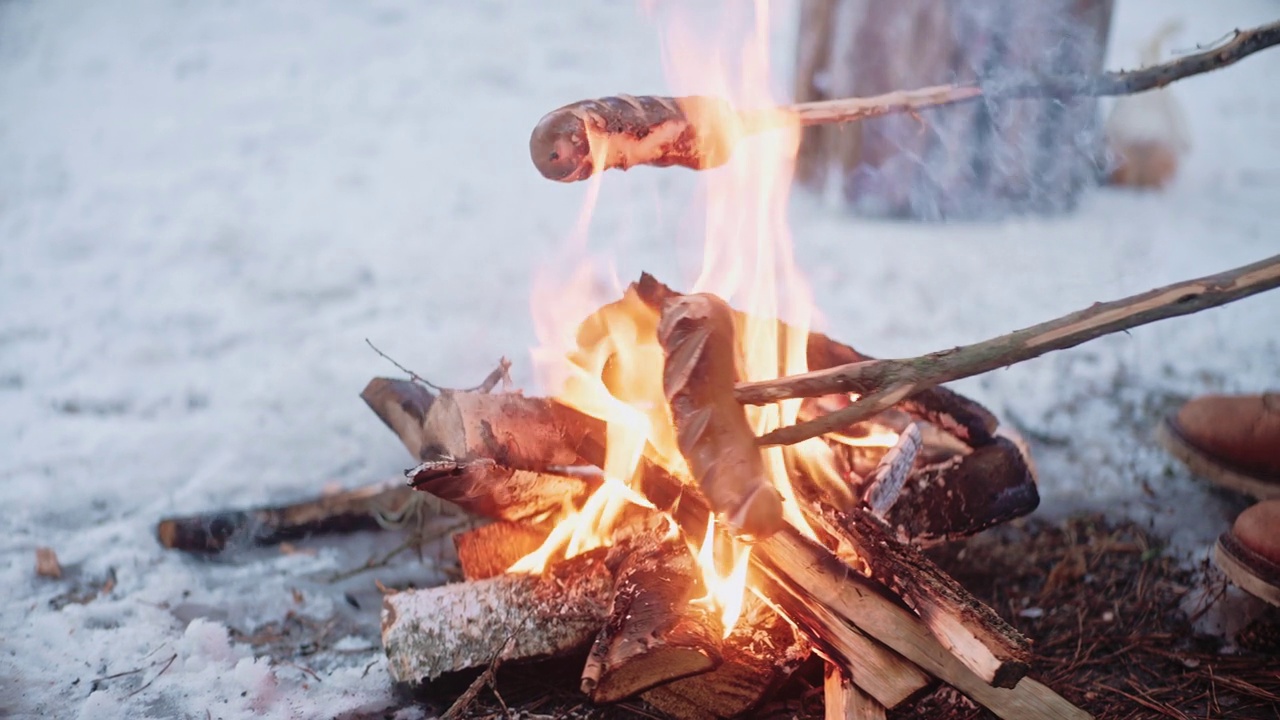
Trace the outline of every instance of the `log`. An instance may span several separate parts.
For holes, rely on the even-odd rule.
[[[944,383],[994,370],[1054,351],[1070,348],[1104,335],[1124,331],[1138,326],[1223,305],[1280,286],[1280,254],[1261,261],[1213,275],[1173,284],[1116,301],[1101,303],[1040,324],[985,341],[909,359],[861,361],[789,377],[740,385],[736,391],[740,402],[765,403],[796,397],[808,397],[856,391],[865,395],[845,409],[808,421],[773,431],[760,440],[769,444],[792,444],[856,423]]]
[[[665,541],[651,537],[633,545],[617,572],[609,618],[597,636],[582,673],[581,690],[596,702],[605,703],[621,700],[658,685],[714,669],[722,660],[720,645],[722,627],[708,606],[693,602],[702,592],[693,558],[687,546],[677,539]]]
[[[885,513],[884,518],[900,540],[922,546],[929,546],[966,538],[991,527],[1029,514],[1037,508],[1040,500],[1033,470],[1027,458],[1013,441],[1001,436],[994,443],[944,462],[920,468],[909,477],[897,500]]]
[[[861,687],[887,707],[893,707],[925,683],[912,682],[909,669],[913,664],[956,687],[1003,718],[1042,717],[1077,720],[1088,716],[1044,686],[1025,678],[1012,690],[993,688],[947,651],[915,615],[905,608],[878,583],[858,573],[826,549],[787,527],[755,545],[752,557],[752,583],[764,591],[769,601],[805,632],[814,645],[853,669]],[[646,460],[637,475],[637,489],[660,511],[671,515],[686,538],[703,539],[710,508],[695,489]],[[889,653],[889,662],[871,652],[865,657],[853,657],[857,644],[867,645],[863,632],[902,656]],[[901,690],[914,683],[916,687],[903,695]],[[481,582],[503,581],[504,576]],[[489,656],[497,651],[489,644]],[[570,425],[569,414],[561,418]]]
[[[499,521],[453,535],[453,539],[464,580],[471,581],[494,577],[505,573],[516,561],[537,549],[547,537],[549,531],[545,528],[516,522]]]
[[[710,720],[736,717],[753,710],[768,700],[810,655],[810,644],[784,619],[761,600],[748,595],[740,621],[722,645],[723,662],[712,671],[657,686],[641,695],[642,699],[677,720]]]
[[[414,491],[398,479],[329,494],[297,503],[244,510],[220,511],[164,518],[158,522],[156,531],[159,542],[166,548],[201,554],[218,554],[228,549],[271,545],[315,535],[380,529],[379,516],[395,517],[414,500]]]
[[[859,688],[842,669],[828,662],[824,672],[824,720],[884,720],[886,716],[885,708]]]
[[[474,514],[493,519],[538,524],[558,516],[567,508],[578,508],[601,483],[599,474],[590,472],[572,472],[572,468],[557,468],[560,472],[541,472],[513,469],[488,458],[476,458],[463,461],[451,459],[429,460],[406,472],[411,487],[453,503]],[[435,441],[434,429],[423,435]]]
[[[974,447],[992,442],[999,423],[994,415],[979,404],[946,388],[934,387],[925,390],[900,404],[900,409],[912,416],[935,425]],[[807,364],[812,370],[823,369],[870,360],[870,356],[818,332],[810,332],[807,337]],[[643,302],[660,313],[667,304],[684,296],[647,273],[642,273],[640,279],[629,287],[628,293],[634,292]],[[759,383],[739,383],[735,389],[735,397],[743,404],[763,404],[774,401],[759,398],[753,390]],[[796,331],[780,321],[780,338]],[[846,392],[862,392],[857,387]]]
[[[614,579],[598,553],[587,553],[552,566],[542,575],[506,574],[484,580],[385,594],[381,617],[383,646],[387,656],[389,672],[394,682],[415,683],[434,679],[445,673],[485,666],[497,657],[505,661],[552,657],[585,648],[605,621]]]
[[[877,584],[859,574],[822,547],[796,533],[783,531],[756,545],[752,560],[785,591],[796,606],[795,613],[801,615],[803,607],[818,608],[847,622],[855,623],[866,633],[896,651],[928,673],[946,682],[1005,720],[1028,718],[1052,718],[1060,720],[1083,720],[1092,716],[1060,697],[1047,687],[1029,678],[1023,678],[1013,689],[996,688],[975,674],[938,642],[918,617],[885,595]],[[855,670],[853,674],[863,688],[864,677]]]
[[[913,609],[938,640],[974,673],[994,687],[1013,688],[1029,671],[1030,653],[1028,640],[915,548],[899,541],[875,514],[864,507],[845,513],[827,508],[816,516],[825,531],[840,539],[842,553],[857,569],[885,586]]]
[[[743,408],[733,397],[733,387],[738,378],[734,314],[726,302],[708,293],[675,298],[665,303],[657,333],[665,355],[663,374],[664,389],[676,430],[677,444],[710,507],[737,533],[754,538],[766,537],[784,526],[782,498],[773,485]]]
[[[426,387],[412,381],[387,378],[373,378],[361,393],[361,397],[370,408],[405,445],[414,458],[425,459],[424,452],[427,443],[424,434],[426,416],[435,397]]]

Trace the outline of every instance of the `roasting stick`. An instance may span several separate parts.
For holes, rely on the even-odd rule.
[[[844,392],[861,392],[862,398],[847,407],[806,422],[784,427],[760,437],[761,445],[792,444],[855,424],[928,388],[1028,360],[1055,350],[1070,348],[1096,338],[1161,320],[1223,305],[1280,286],[1280,254],[1264,260],[1221,273],[1162,287],[1123,299],[1094,305],[1079,311],[999,337],[914,358],[864,361],[778,379],[737,385],[735,394],[740,403],[763,404],[793,397],[811,397]]]
[[[782,127],[847,123],[890,114],[915,113],[921,110],[985,98],[992,100],[1110,96],[1132,94],[1158,88],[1183,78],[1228,66],[1257,51],[1280,44],[1280,21],[1248,30],[1237,30],[1226,43],[1154,66],[1132,71],[1107,72],[1093,77],[1058,78],[994,87],[975,85],[941,85],[862,98],[847,98],[743,111],[718,98],[693,96],[679,98],[623,95],[577,102],[549,113],[536,126],[530,138],[530,152],[535,167],[548,179],[564,182],[582,181],[599,170],[624,169],[638,165],[679,166],[697,170],[715,168],[727,162],[741,138]]]

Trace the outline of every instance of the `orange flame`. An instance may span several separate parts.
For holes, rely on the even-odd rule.
[[[632,293],[601,307],[608,290],[593,283],[599,272],[585,253],[587,232],[605,173],[589,178],[585,201],[571,240],[582,262],[569,278],[544,275],[536,287],[533,305],[540,344],[533,354],[540,381],[562,402],[606,422],[605,481],[579,511],[568,510],[540,549],[511,566],[513,572],[540,572],[550,560],[611,544],[616,520],[630,503],[648,505],[630,484],[644,457],[689,482],[688,470],[675,442],[674,428],[662,388],[663,352],[656,335],[658,314]],[[798,124],[779,123],[769,132],[747,133],[740,116],[727,110],[721,117],[708,117],[702,108],[702,131],[720,133],[712,142],[735,148],[725,167],[698,174],[705,199],[703,266],[692,290],[717,294],[743,312],[736,329],[742,379],[763,380],[807,371],[807,338],[814,310],[809,287],[795,265],[786,215],[800,131]],[[678,17],[663,33],[664,61],[676,95],[707,95],[724,98],[735,108],[767,108],[780,104],[770,91],[769,8],[765,0],[749,5],[726,0],[716,27],[746,30],[718,45]],[[714,516],[695,554],[708,593],[700,601],[719,610],[727,636],[740,616],[751,548],[717,531]],[[831,449],[819,439],[789,447],[763,450],[771,478],[783,499],[785,518],[799,531],[813,537],[790,482],[789,467],[801,469],[837,494],[850,492],[834,465]],[[802,401],[792,400],[744,410],[757,435],[797,421]],[[611,152],[608,137],[592,137],[593,167]],[[684,7],[671,3],[661,9],[678,14]],[[751,9],[747,18],[733,17]]]

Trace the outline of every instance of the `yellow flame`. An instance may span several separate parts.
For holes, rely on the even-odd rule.
[[[763,0],[749,4],[725,0],[715,26],[739,33],[719,43],[678,16],[689,7],[675,2],[663,5],[676,21],[663,26],[663,57],[675,95],[707,95],[728,101],[719,112],[701,106],[697,118],[703,133],[719,133],[710,143],[734,148],[732,158],[724,167],[697,175],[705,202],[702,267],[692,290],[718,294],[743,313],[737,325],[739,375],[745,380],[764,380],[807,371],[807,336],[815,313],[810,289],[795,265],[787,222],[788,197],[800,135],[798,123],[778,122],[771,131],[750,133],[733,109],[765,109],[781,103],[770,91],[769,5]],[[619,173],[597,173],[587,181],[586,198],[569,244],[578,264],[567,277],[546,272],[536,281],[533,305],[540,346],[533,353],[539,379],[559,401],[606,422],[607,442],[603,484],[578,511],[568,507],[543,546],[511,567],[512,572],[540,572],[549,561],[611,544],[616,521],[629,503],[647,504],[630,485],[645,457],[688,482],[688,469],[678,449],[662,385],[663,352],[656,338],[657,313],[631,294],[602,307],[607,297],[618,298],[618,282],[596,280],[604,275],[586,252],[589,227],[605,176],[624,181]],[[707,592],[701,601],[719,610],[727,636],[740,617],[751,548],[717,530],[714,516],[695,555]],[[762,452],[772,479],[783,499],[784,517],[799,531],[813,537],[790,481],[789,468],[802,467],[822,483],[843,484],[830,447],[818,439],[787,448],[772,447]],[[799,399],[744,410],[756,434],[796,422],[802,405]],[[596,136],[591,141],[594,168],[610,153],[609,138]]]

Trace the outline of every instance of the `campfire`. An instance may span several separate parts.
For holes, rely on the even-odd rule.
[[[547,283],[533,304],[541,341],[533,357],[548,398],[489,389],[428,393],[410,381],[374,379],[363,397],[422,463],[409,473],[411,485],[496,522],[454,538],[465,582],[385,596],[382,635],[393,680],[418,684],[463,669],[585,651],[579,688],[597,704],[639,697],[676,718],[735,717],[760,705],[813,653],[826,659],[829,708],[895,707],[939,678],[1005,717],[1073,717],[1083,714],[1027,675],[1028,642],[921,554],[919,545],[966,535],[1031,511],[1039,502],[1029,461],[986,409],[946,389],[930,388],[865,419],[790,445],[765,445],[769,433],[853,404],[859,395],[846,392],[752,404],[740,402],[737,387],[868,359],[855,350],[809,329],[816,310],[791,254],[785,209],[801,120],[774,113],[766,130],[745,124],[723,104],[689,104],[620,97],[599,106],[633,122],[603,128],[552,112],[533,134],[532,151],[573,167],[560,175],[591,182],[580,228],[585,232],[601,178],[591,168],[626,167],[632,157],[674,152],[723,164],[723,148],[733,148],[733,162],[703,177],[706,193],[703,269],[687,295],[645,275],[610,299],[593,296],[589,265]],[[679,53],[673,66],[742,106],[771,107],[763,30],[759,28],[732,74]]]

